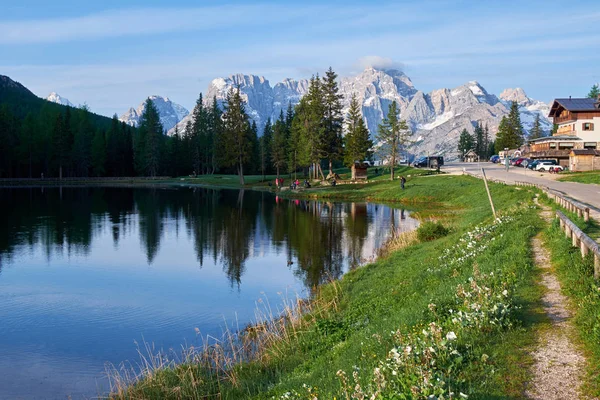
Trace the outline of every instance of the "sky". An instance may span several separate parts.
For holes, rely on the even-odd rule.
[[[55,91],[75,104],[86,104],[95,112],[106,115],[121,114],[153,94],[165,96],[191,110],[199,92],[205,92],[212,79],[236,73],[263,75],[273,84],[285,78],[308,78],[313,74],[322,73],[330,66],[341,76],[357,74],[366,66],[401,68],[412,80],[416,88],[425,92],[441,88],[452,88],[476,79],[491,93],[498,94],[505,88],[522,87],[530,97],[548,102],[557,97],[584,97],[594,83],[600,81],[600,4],[596,1],[440,1],[263,1],[199,1],[115,0],[93,1],[0,0],[0,73],[20,82],[42,98]]]

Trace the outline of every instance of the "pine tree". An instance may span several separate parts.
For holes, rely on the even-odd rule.
[[[529,135],[529,139],[535,139],[540,138],[544,136],[542,129],[541,130],[540,114],[536,114],[533,127],[532,128]]]
[[[504,116],[501,121],[498,130],[496,142],[496,148],[499,149],[507,148],[512,149],[517,148],[523,144],[523,128],[520,120],[520,116],[517,102],[513,101],[511,105],[511,108],[508,116]]]
[[[491,153],[490,150],[490,144],[491,144],[490,140],[490,136],[489,127],[487,123],[486,124],[484,131],[484,145],[485,151],[483,157],[483,158],[487,160],[493,153],[493,149]]]
[[[522,124],[520,119],[519,104],[514,100],[511,104],[511,108],[509,114],[509,119],[513,137],[516,145],[515,147],[521,146],[524,140],[524,134]]]
[[[587,96],[588,98],[597,99],[600,95],[600,88],[598,84],[595,84],[591,87],[590,91]]]
[[[340,160],[343,154],[343,138],[342,140],[343,126],[342,101],[343,97],[339,92],[337,81],[337,76],[330,66],[323,78],[323,96],[325,112],[324,119],[324,138],[325,142],[324,145],[325,155],[328,160],[329,170],[329,174],[333,175],[332,165],[334,160]]]
[[[106,150],[105,135],[103,131],[99,129],[97,129],[92,142],[91,156],[92,158],[92,170],[94,175],[99,177],[105,175],[106,170],[105,166],[106,162]]]
[[[473,136],[465,129],[464,128],[460,135],[458,145],[458,150],[461,156],[461,160],[464,161],[465,157],[465,154],[474,147],[474,143]]]
[[[18,151],[21,162],[26,165],[27,173],[28,178],[32,178],[33,170],[33,165],[36,160],[35,157],[36,138],[37,126],[36,119],[30,111],[22,122],[19,133],[19,149]]]
[[[245,107],[240,92],[239,86],[235,89],[231,89],[227,95],[223,117],[223,141],[221,144],[224,148],[224,156],[223,160],[224,166],[236,166],[241,185],[244,186],[244,165],[250,157],[251,149],[251,143],[249,137],[250,126],[248,116],[245,111]]]
[[[203,174],[208,166],[207,164],[208,152],[208,145],[207,141],[208,131],[208,113],[204,106],[202,93],[200,93],[195,106],[192,112],[192,129],[191,140],[193,163],[193,167],[196,174]]]
[[[91,164],[91,145],[95,130],[90,119],[91,118],[89,108],[84,104],[78,109],[78,127],[75,134],[72,153],[73,155],[74,167],[77,175],[84,177],[88,177]]]
[[[136,164],[136,168],[139,174],[143,174],[152,177],[156,176],[159,170],[161,159],[160,151],[162,146],[162,139],[164,130],[157,110],[152,100],[149,98],[145,101],[144,111],[141,116],[137,135],[137,139],[135,148]]]
[[[344,164],[352,169],[352,178],[355,179],[354,165],[355,161],[362,161],[370,157],[370,150],[373,144],[370,138],[370,134],[362,116],[360,103],[359,103],[355,93],[353,93],[350,104],[350,108],[346,120],[346,129],[344,155]]]
[[[273,135],[271,145],[271,162],[276,171],[277,177],[279,178],[281,170],[285,168],[287,159],[287,151],[288,147],[286,122],[284,118],[283,111],[281,111],[279,119],[275,123],[273,129]]]
[[[409,139],[410,132],[405,120],[400,120],[398,107],[396,101],[393,101],[389,106],[387,115],[378,126],[378,132],[377,139],[381,144],[380,151],[383,157],[388,159],[390,163],[390,180],[394,180],[394,171],[399,154],[402,149],[404,149]]]
[[[268,118],[266,123],[263,129],[263,134],[261,138],[261,168],[263,176],[271,171],[271,145],[273,133],[272,126],[270,118]]]
[[[246,170],[253,174],[260,172],[260,166],[257,162],[260,158],[260,145],[258,137],[258,128],[256,123],[253,119],[248,132],[248,136],[250,143],[250,154],[246,162],[247,166]]]
[[[485,152],[487,151],[486,146],[484,129],[479,122],[475,128],[474,135],[474,143],[475,151],[479,158],[485,158]]]
[[[65,131],[65,127],[63,118],[61,114],[57,114],[54,124],[52,132],[52,157],[54,161],[56,167],[58,171],[58,176],[61,180],[63,176],[63,168],[66,164],[66,160],[68,159],[68,151],[66,142]]]
[[[320,161],[326,154],[324,147],[326,143],[325,138],[325,129],[323,121],[323,117],[325,114],[325,107],[323,101],[323,92],[321,82],[318,75],[312,77],[310,83],[308,93],[301,100],[296,109],[295,114],[297,118],[296,125],[296,129],[299,129],[299,150],[298,158],[300,165],[311,166],[312,176],[310,177],[316,179],[319,173],[322,179],[325,178],[320,166]]]
[[[209,122],[208,145],[210,148],[210,173],[213,174],[219,166],[219,160],[223,157],[221,156],[222,146],[221,146],[223,131],[222,113],[217,101],[216,95],[214,95],[209,113]]]

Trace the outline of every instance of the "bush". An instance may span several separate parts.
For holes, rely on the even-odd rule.
[[[422,242],[434,240],[445,236],[449,233],[449,229],[444,226],[439,222],[427,221],[420,225],[417,230],[417,236],[418,240]]]

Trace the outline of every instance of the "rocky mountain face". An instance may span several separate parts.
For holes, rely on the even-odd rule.
[[[66,98],[62,97],[58,94],[55,92],[51,92],[46,98],[46,100],[55,103],[67,106],[69,106],[73,107],[74,105]]]
[[[161,122],[165,131],[169,131],[173,128],[189,114],[189,111],[180,105],[172,102],[169,98],[155,95],[147,97],[152,100],[158,111]],[[142,115],[145,109],[145,100],[136,108],[138,109],[131,108],[120,116],[119,120],[133,126],[138,126]]]
[[[426,93],[416,89],[408,76],[396,69],[381,69],[369,67],[356,76],[342,77],[339,82],[340,92],[343,96],[344,113],[348,111],[351,95],[355,93],[362,105],[363,116],[373,137],[377,135],[377,126],[386,115],[389,105],[393,101],[397,101],[401,114],[401,118],[406,120],[412,132],[412,151],[415,155],[436,154],[444,155],[451,160],[458,158],[457,145],[460,132],[465,129],[472,133],[478,123],[488,126],[493,140],[497,131],[498,124],[503,116],[508,114],[511,100],[518,101],[524,127],[527,131],[531,128],[536,114],[541,114],[542,128],[549,131],[552,125],[547,116],[549,105],[529,98],[522,89],[507,89],[498,97],[489,93],[476,81],[471,81],[452,89],[446,88]],[[286,109],[289,103],[295,106],[308,91],[309,81],[287,79],[272,86],[266,78],[253,75],[236,74],[225,78],[216,78],[210,84],[204,101],[209,105],[214,97],[222,104],[229,89],[239,85],[249,115],[257,124],[260,132],[269,117],[273,121],[278,118],[280,111]],[[189,116],[179,123],[179,130],[184,131]]]
[[[540,115],[540,120],[542,129],[547,132],[551,131],[553,127],[552,121],[547,117],[550,110],[550,105],[541,101],[532,99],[528,97],[522,88],[516,88],[514,89],[506,89],[500,94],[499,98],[504,102],[505,106],[510,107],[511,101],[516,101],[519,105],[521,120],[526,131],[529,131],[533,127],[536,115]]]

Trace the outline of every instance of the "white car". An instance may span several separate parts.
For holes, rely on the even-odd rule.
[[[559,172],[563,170],[563,167],[550,162],[540,162],[540,163],[536,165],[535,170],[542,172],[549,171],[552,167],[554,171]]]

